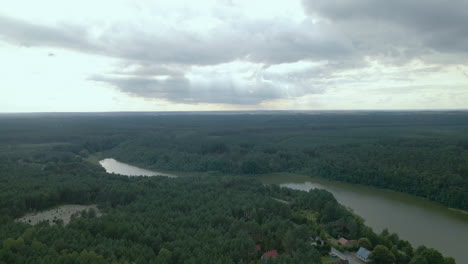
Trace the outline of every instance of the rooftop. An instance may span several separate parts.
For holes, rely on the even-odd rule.
[[[263,257],[264,259],[275,258],[279,255],[278,254],[277,250],[273,250],[271,251],[265,252],[263,255]]]

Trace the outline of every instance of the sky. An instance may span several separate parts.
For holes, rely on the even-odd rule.
[[[159,1],[155,0],[82,0],[78,1],[46,0],[37,1],[15,0],[2,3],[0,9],[0,112],[87,112],[110,111],[194,111],[217,110],[329,110],[380,109],[385,110],[408,109],[468,109],[468,1],[417,0],[290,0],[286,1],[256,0],[186,0]]]

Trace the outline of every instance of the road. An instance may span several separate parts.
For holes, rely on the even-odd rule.
[[[331,249],[331,253],[334,254],[335,254],[339,257],[343,259],[348,260],[349,264],[360,264],[364,263],[357,259],[353,256],[352,257],[352,253],[350,254],[345,254],[336,249],[332,247]]]

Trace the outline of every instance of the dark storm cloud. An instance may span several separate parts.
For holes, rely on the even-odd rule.
[[[183,77],[160,79],[138,77],[122,78],[116,77],[94,76],[90,80],[109,83],[118,88],[119,90],[128,94],[140,97],[164,99],[171,102],[192,104],[203,103],[217,103],[247,105],[254,105],[266,100],[284,98],[290,96],[282,89],[272,84],[263,82],[252,84],[240,85],[234,81],[227,81],[224,79],[216,79],[201,83],[195,83]]]
[[[465,55],[457,61],[466,63],[468,42],[468,1],[455,0],[451,1],[429,0],[422,1],[406,0],[378,1],[374,0],[303,0],[303,4],[308,14],[326,19],[344,34],[350,37],[358,50],[369,55],[374,55],[378,54],[389,57],[398,57],[404,60],[426,55],[433,52],[444,53],[456,53]]]

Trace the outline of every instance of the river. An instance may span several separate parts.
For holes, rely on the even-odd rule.
[[[468,215],[448,208],[440,204],[407,194],[353,184],[349,184],[294,174],[273,174],[263,176],[262,181],[267,184],[275,184],[294,189],[307,191],[313,188],[319,188],[324,189],[332,193],[340,203],[349,208],[355,213],[365,219],[367,225],[379,232],[386,228],[391,232],[395,232],[403,239],[410,241],[414,247],[423,245],[437,249],[446,256],[454,257],[458,264],[468,263]],[[105,159],[99,162],[108,172],[131,176],[141,175],[150,176],[158,175],[176,177],[176,175],[151,171],[143,169],[110,159]]]
[[[160,176],[173,177],[177,177],[176,175],[148,170],[133,166],[116,160],[111,158],[107,158],[105,159],[104,159],[99,162],[101,166],[105,169],[107,173],[112,173],[124,175],[129,176]]]
[[[292,174],[276,174],[263,177],[263,182],[269,184],[277,184],[294,189],[307,191],[313,188],[325,189],[333,194],[339,203],[349,208],[355,213],[365,219],[366,225],[372,227],[374,231],[381,232],[384,228],[388,228],[390,232],[396,232],[400,238],[410,241],[414,247],[423,245],[437,249],[446,256],[453,256],[458,264],[468,263],[468,215],[448,208],[440,204],[407,194],[353,184],[330,181],[324,179]]]

